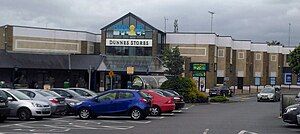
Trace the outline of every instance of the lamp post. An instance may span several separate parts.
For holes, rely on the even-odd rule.
[[[211,11],[209,11],[207,12],[211,14],[211,30],[210,28],[211,32],[212,34],[212,30],[213,20],[213,16],[215,13]]]
[[[289,33],[288,37],[289,35],[288,40],[288,46],[290,46],[290,31],[291,23],[289,23]]]

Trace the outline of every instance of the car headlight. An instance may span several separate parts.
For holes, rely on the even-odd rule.
[[[261,97],[261,94],[257,94],[257,97]]]
[[[35,107],[43,107],[41,104],[35,103],[30,103]]]
[[[75,102],[71,102],[70,105],[73,106],[79,105],[83,103],[82,101],[78,102],[77,103]]]
[[[293,111],[297,109],[298,108],[293,107],[295,108],[288,108],[286,111],[286,113],[292,112]]]

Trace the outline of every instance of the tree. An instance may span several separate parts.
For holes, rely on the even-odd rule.
[[[283,45],[279,42],[275,40],[276,41],[272,40],[271,42],[267,42],[268,45],[271,46],[281,46]]]
[[[300,74],[300,45],[299,43],[298,47],[297,47],[292,51],[289,53],[288,57],[288,61],[289,65],[292,69],[293,72],[299,76]]]
[[[169,49],[165,49],[163,52],[163,56],[162,58],[163,62],[163,66],[167,68],[168,69],[164,72],[166,73],[173,76],[180,76],[183,72],[184,59],[180,54],[178,46],[174,47],[176,48]]]

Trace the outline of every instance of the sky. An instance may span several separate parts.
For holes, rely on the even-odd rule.
[[[221,36],[232,36],[233,39],[240,40],[250,40],[253,42],[263,42],[275,40],[280,42],[285,46],[297,46],[300,42],[300,0],[134,0],[45,0],[0,0],[0,25],[15,25],[37,27],[54,28],[86,31],[99,34],[101,28],[107,25],[126,14],[131,12],[158,29],[165,31],[165,21],[166,23],[166,32],[172,32],[174,28],[174,20],[178,18],[178,32],[197,32],[201,33],[210,32],[211,28],[211,15],[208,11],[214,12],[213,19],[212,31]],[[167,18],[166,22],[164,18]]]

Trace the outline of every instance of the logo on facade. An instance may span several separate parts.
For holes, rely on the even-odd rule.
[[[115,25],[113,31],[113,35],[122,35],[137,36],[144,36],[145,34],[145,30],[143,26],[141,25]]]

